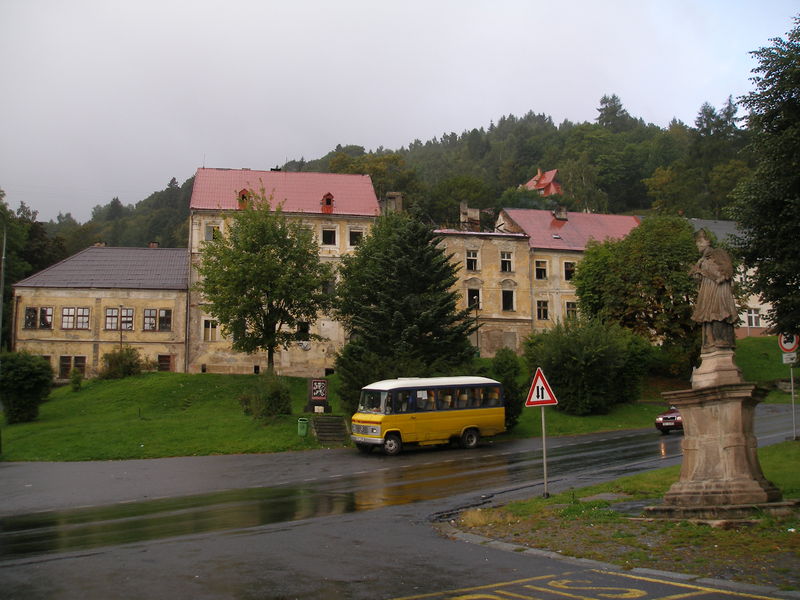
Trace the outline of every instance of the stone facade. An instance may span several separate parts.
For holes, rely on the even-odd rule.
[[[513,233],[498,233],[446,230],[438,230],[445,251],[459,267],[459,280],[456,285],[459,293],[459,309],[470,307],[474,309],[480,328],[473,336],[473,344],[480,349],[480,356],[491,357],[501,348],[508,347],[518,353],[522,351],[522,343],[530,333],[532,325],[528,239],[525,234]]]

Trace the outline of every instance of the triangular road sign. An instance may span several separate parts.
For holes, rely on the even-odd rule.
[[[537,368],[525,405],[527,407],[551,405],[556,405],[558,402],[549,385],[540,367]]]

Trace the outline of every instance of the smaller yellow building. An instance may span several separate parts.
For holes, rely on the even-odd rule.
[[[163,248],[123,248],[97,246],[86,249],[17,283],[13,288],[12,348],[47,357],[58,379],[67,379],[73,367],[88,377],[95,377],[103,367],[103,355],[126,345],[136,348],[144,358],[155,363],[160,371],[186,371],[185,324],[187,317],[189,259],[187,249]]]

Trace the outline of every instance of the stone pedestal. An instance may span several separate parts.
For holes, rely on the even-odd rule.
[[[767,393],[752,384],[736,383],[681,391],[664,393],[662,397],[680,410],[684,426],[683,461],[679,482],[674,483],[663,499],[666,506],[692,507],[759,504],[780,501],[781,492],[763,476],[757,454],[757,440],[753,432],[755,407]]]
[[[696,389],[733,384],[743,383],[743,378],[740,370],[734,362],[734,349],[717,349],[701,353],[701,365],[693,371],[691,380],[692,388]]]

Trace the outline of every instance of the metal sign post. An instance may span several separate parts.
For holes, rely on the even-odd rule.
[[[549,497],[548,488],[547,463],[546,450],[546,424],[544,407],[557,404],[558,402],[543,373],[541,368],[537,368],[525,405],[526,407],[541,406],[542,430],[543,473],[544,483],[543,498]]]
[[[779,346],[783,353],[783,364],[789,364],[790,372],[790,388],[792,412],[792,421],[793,427],[792,440],[797,441],[795,399],[794,372],[793,367],[797,360],[797,350],[800,345],[800,337],[792,334],[780,334],[778,337]]]

